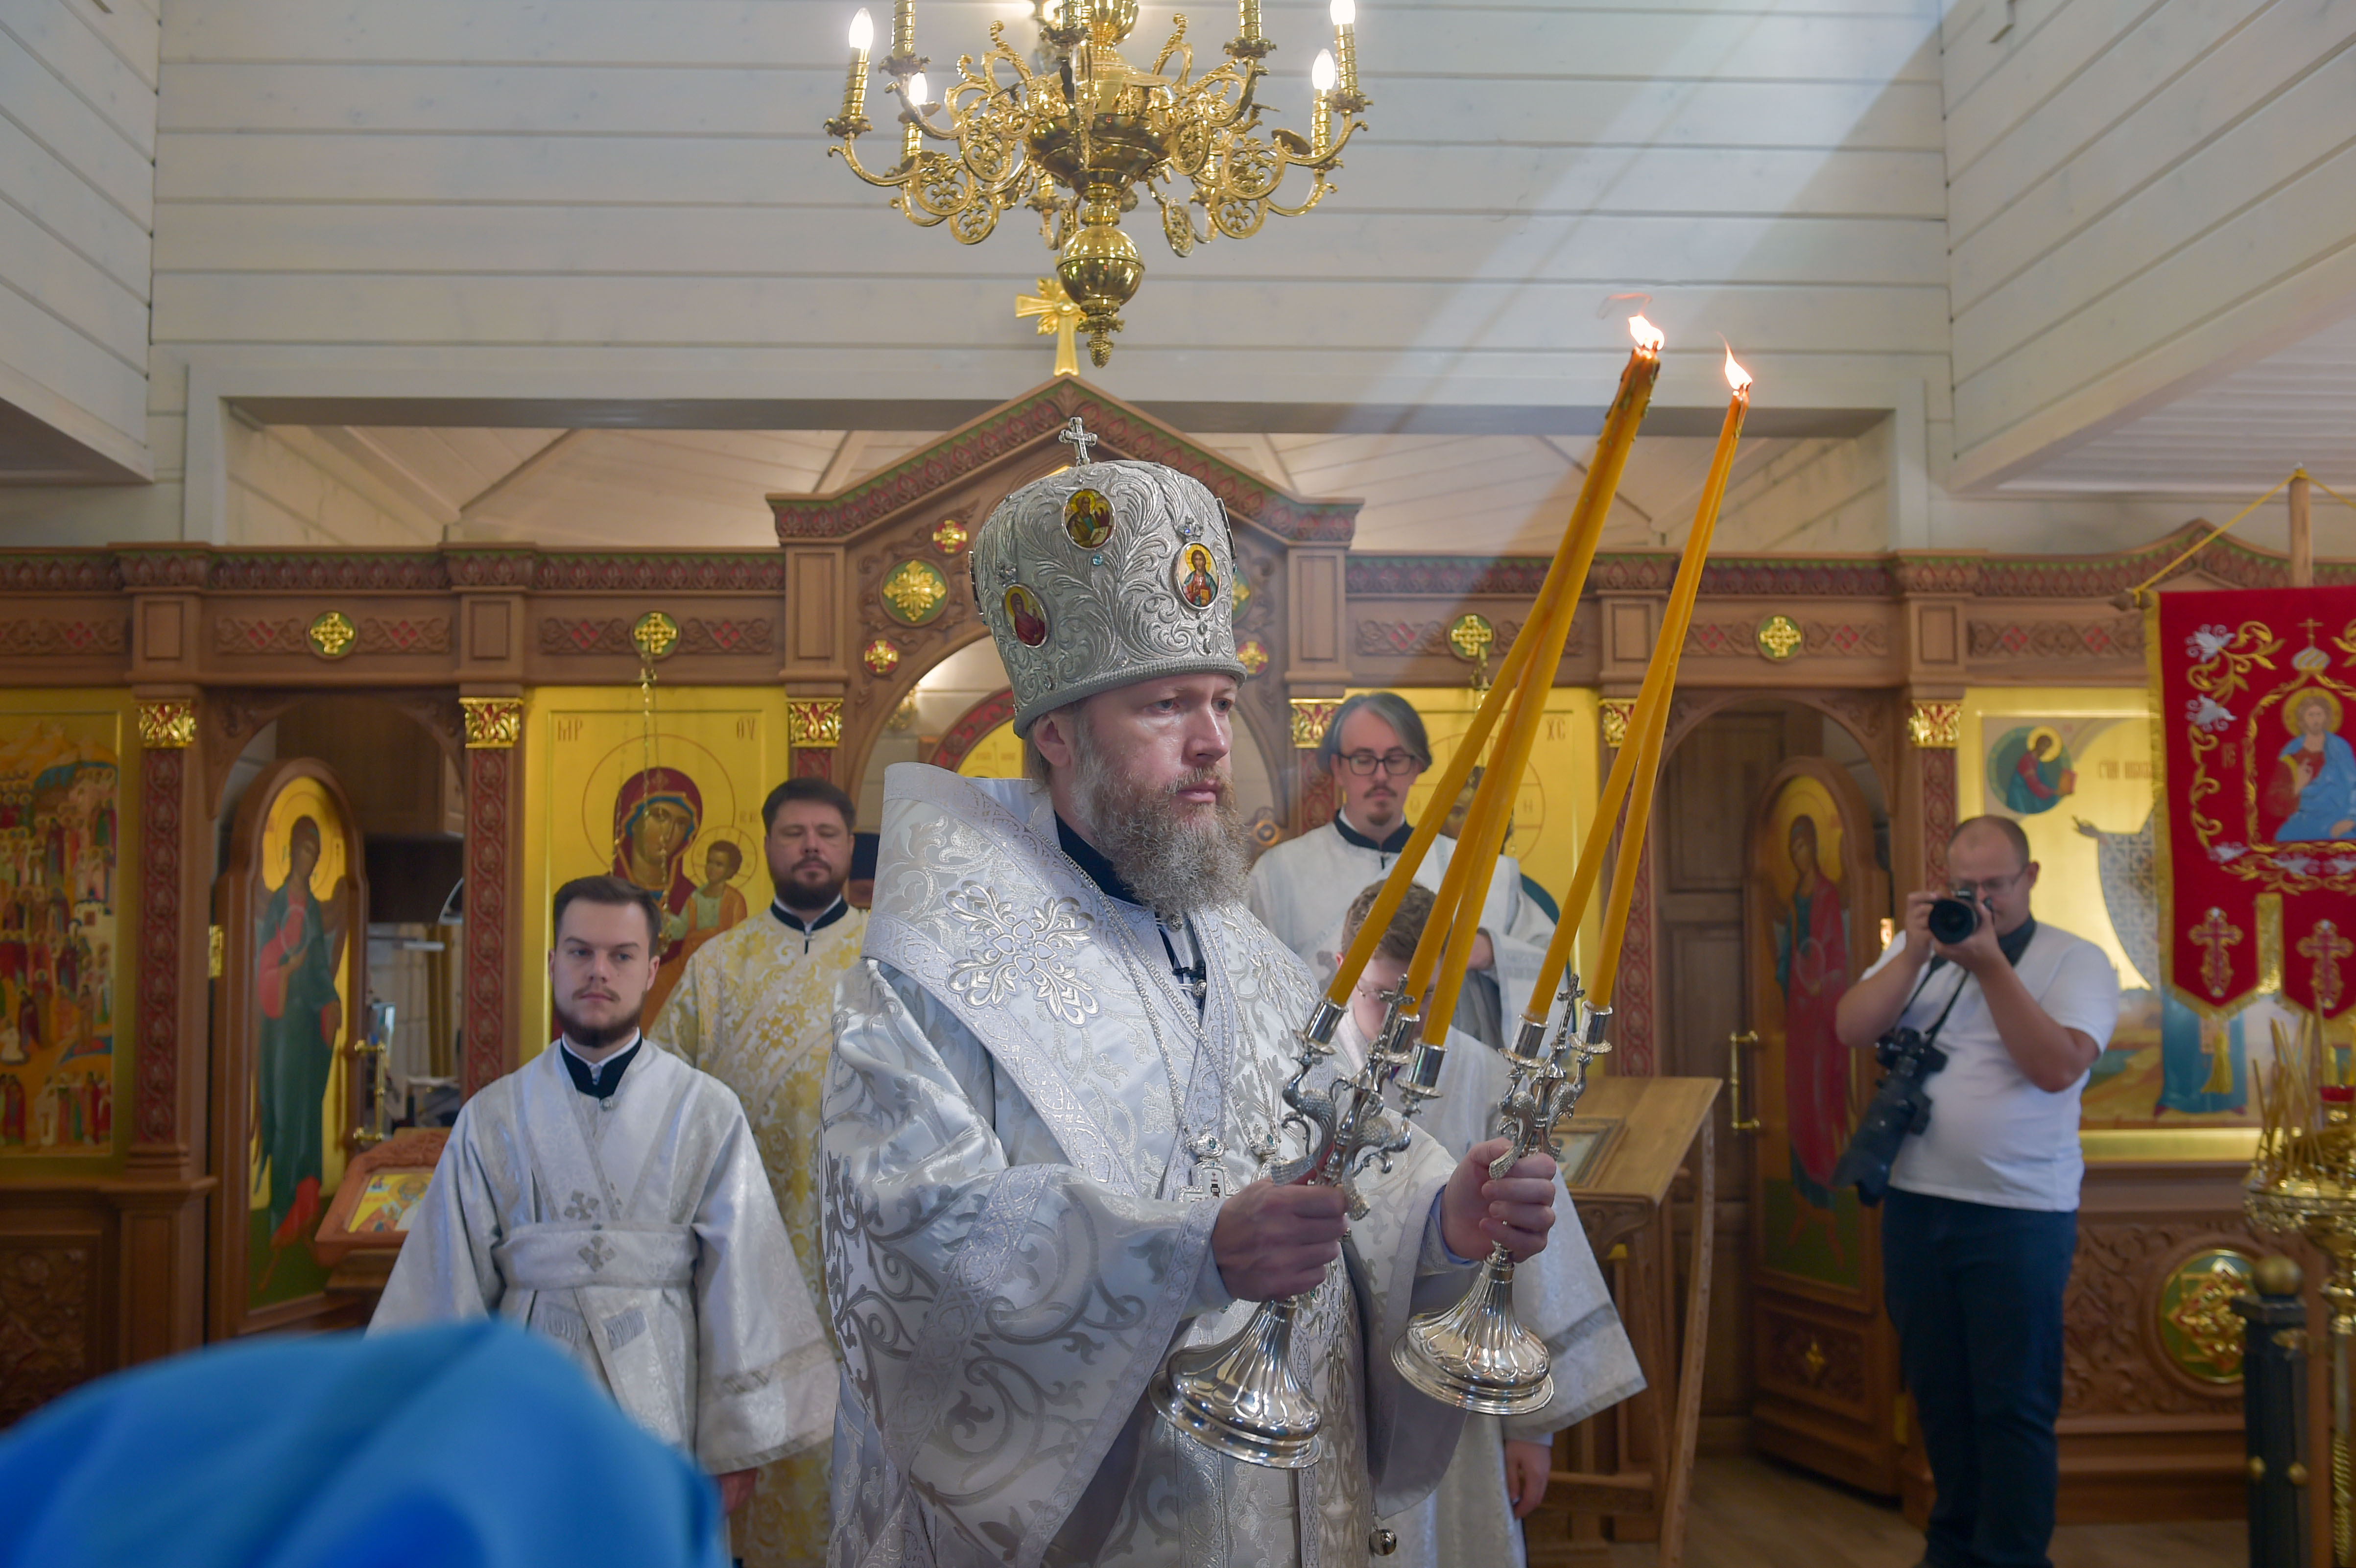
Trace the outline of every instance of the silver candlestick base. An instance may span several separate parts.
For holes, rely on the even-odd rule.
[[[1504,1245],[1494,1246],[1471,1290],[1449,1309],[1416,1316],[1392,1348],[1393,1366],[1414,1388],[1438,1401],[1483,1413],[1517,1416],[1546,1407],[1556,1392],[1546,1344],[1520,1322],[1513,1305],[1514,1261]],[[1553,1051],[1546,1049],[1544,1022],[1526,1019],[1506,1056],[1515,1074],[1498,1111],[1510,1147],[1488,1166],[1491,1180],[1502,1179],[1526,1154],[1541,1146],[1555,1154],[1555,1126],[1573,1110],[1583,1093],[1588,1065],[1609,1048],[1602,1039],[1611,1009],[1580,1006],[1581,992],[1575,976],[1564,988],[1564,1019]]]

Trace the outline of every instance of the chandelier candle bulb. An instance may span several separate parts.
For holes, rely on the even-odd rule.
[[[1340,91],[1336,95],[1336,102],[1345,113],[1354,113],[1366,106],[1366,102],[1359,92],[1355,48],[1355,0],[1332,0],[1330,16],[1335,29],[1334,54],[1338,70]]]
[[[1321,155],[1329,149],[1331,141],[1331,96],[1337,79],[1335,64],[1331,51],[1320,51],[1312,64],[1311,78],[1313,91],[1312,118],[1312,154]]]
[[[1239,0],[1239,37],[1244,41],[1253,43],[1264,42],[1261,0]]]
[[[864,124],[863,109],[873,31],[873,20],[869,12],[862,7],[854,16],[850,26],[849,38],[851,58],[844,91],[841,124],[846,126],[855,124]]]
[[[895,60],[906,59],[914,55],[914,0],[894,0],[892,59]]]
[[[1428,810],[1402,850],[1348,950],[1342,957],[1325,996],[1334,1007],[1344,1007],[1440,829],[1497,721],[1526,679],[1549,689],[1627,457],[1659,375],[1664,336],[1640,315],[1628,323],[1635,342],[1560,542],[1534,601],[1535,613],[1512,645],[1472,723],[1436,782]],[[1444,924],[1453,917],[1453,908],[1438,901],[1428,924]],[[1510,769],[1516,780],[1529,751],[1525,745],[1521,762]],[[1485,888],[1492,868],[1483,868],[1477,886]],[[1451,867],[1468,852],[1462,843]]]

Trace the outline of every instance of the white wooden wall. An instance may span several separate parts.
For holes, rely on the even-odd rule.
[[[978,249],[912,227],[828,156],[819,124],[838,105],[849,0],[168,0],[158,195],[155,338],[168,353],[309,370],[319,390],[586,397],[951,397],[994,401],[1041,379],[1042,350],[1011,306],[1051,258],[1020,211]],[[1662,396],[1698,407],[1722,401],[1715,334],[1727,335],[1787,406],[1887,406],[1895,381],[1947,386],[1936,0],[1708,0],[1538,6],[1366,0],[1359,24],[1372,129],[1322,210],[1179,260],[1133,217],[1151,272],[1105,384],[1148,401],[1596,405],[1626,353],[1612,292],[1651,290],[1679,360]],[[918,46],[937,59],[981,47],[992,18],[1026,42],[1022,1],[922,0]],[[1310,59],[1330,38],[1323,0],[1268,6],[1282,80],[1269,95],[1299,125]],[[1236,27],[1232,5],[1189,7],[1206,57]],[[1149,63],[1172,12],[1150,5],[1130,52]]]
[[[110,0],[111,9],[86,0],[0,0],[0,396],[133,476],[150,476],[146,422],[150,266],[160,27],[155,0]]]
[[[2278,348],[2356,306],[2356,5],[2344,0],[2014,0],[2008,31],[2006,0],[1959,0],[1944,16],[1944,44],[1957,462],[1951,478],[1962,485],[2003,478],[2059,442],[2184,391],[2188,382]]]

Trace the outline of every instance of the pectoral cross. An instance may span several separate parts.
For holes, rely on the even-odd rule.
[[[2244,941],[2244,932],[2229,921],[2220,908],[2211,907],[2198,926],[2188,934],[2188,940],[2203,950],[2201,977],[2213,1000],[2222,1000],[2231,983],[2232,967],[2226,950]]]
[[[2328,1015],[2338,1009],[2342,994],[2342,980],[2339,961],[2356,953],[2356,943],[2340,933],[2333,920],[2317,920],[2311,934],[2296,944],[2298,954],[2313,961],[2311,990],[2318,1013]]]
[[[1052,275],[1037,279],[1038,295],[1017,295],[1015,313],[1019,318],[1039,317],[1036,335],[1055,334],[1056,340],[1054,377],[1078,376],[1075,335],[1085,313],[1071,300],[1058,278]]]

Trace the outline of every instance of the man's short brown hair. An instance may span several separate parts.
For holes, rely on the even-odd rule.
[[[602,875],[573,879],[561,886],[554,895],[551,942],[562,929],[564,912],[574,902],[585,902],[611,907],[636,907],[643,912],[648,925],[650,950],[659,944],[664,910],[654,893],[616,875]]]
[[[830,780],[808,776],[798,776],[786,780],[775,788],[765,800],[762,811],[765,832],[773,829],[776,816],[784,805],[792,801],[816,801],[832,807],[842,818],[846,832],[855,832],[857,805],[845,791]]]
[[[1404,964],[1411,961],[1435,905],[1435,895],[1421,884],[1410,884],[1376,948],[1376,955]],[[1355,940],[1385,884],[1378,882],[1365,886],[1353,901],[1344,918],[1342,938],[1344,946]]]

